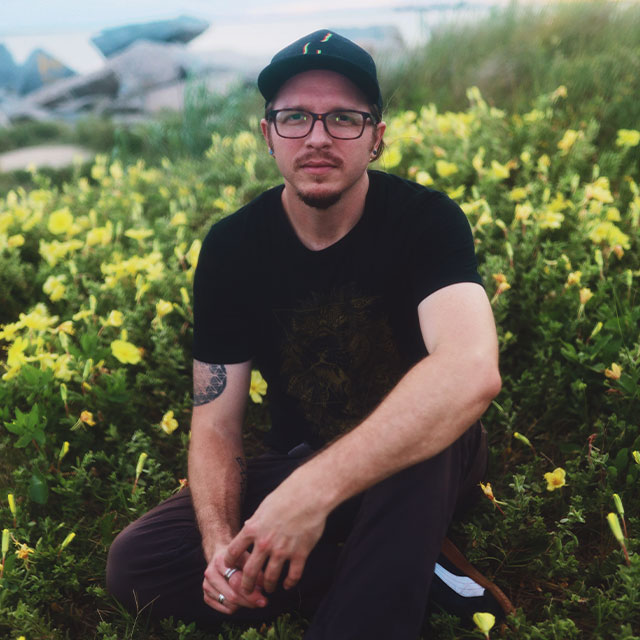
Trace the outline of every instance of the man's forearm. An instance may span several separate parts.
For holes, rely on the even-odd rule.
[[[374,412],[356,428],[332,444],[293,473],[286,482],[290,487],[322,487],[321,495],[316,496],[328,513],[342,502],[400,470],[434,456],[454,442],[472,423],[480,417],[500,388],[500,380],[496,365],[479,360],[471,365],[477,368],[469,375],[469,360],[465,366],[458,363],[447,354],[434,354],[421,361],[408,372]]]
[[[189,485],[191,490],[193,504],[202,538],[203,548],[207,562],[210,561],[215,545],[228,543],[241,528],[240,513],[242,496],[246,479],[246,470],[244,454],[240,438],[224,436],[210,429],[193,429],[189,452]]]

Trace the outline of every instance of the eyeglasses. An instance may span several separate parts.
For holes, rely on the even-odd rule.
[[[303,138],[310,133],[317,120],[322,121],[327,134],[334,138],[344,140],[358,139],[362,135],[368,119],[375,123],[374,118],[370,113],[354,110],[338,110],[320,114],[298,109],[280,109],[268,111],[266,118],[274,123],[277,134],[284,138]]]

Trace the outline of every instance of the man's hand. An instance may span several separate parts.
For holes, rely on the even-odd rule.
[[[224,561],[227,566],[235,566],[247,553],[248,548],[253,545],[250,555],[243,563],[243,571],[241,589],[246,594],[254,593],[261,570],[266,566],[262,580],[264,590],[269,593],[274,591],[285,563],[289,561],[289,570],[283,585],[285,589],[292,588],[301,578],[307,557],[323,533],[328,513],[318,506],[314,500],[313,493],[309,491],[301,492],[297,483],[290,477],[265,498],[251,518],[245,522],[244,526],[228,546]]]
[[[241,554],[238,561],[226,565],[224,560],[228,547],[223,547],[217,547],[205,572],[203,584],[204,599],[207,605],[222,613],[230,615],[241,607],[253,608],[266,606],[267,600],[260,590],[261,576],[255,581],[255,587],[248,592],[244,592],[241,587],[243,572],[240,568],[227,580],[224,573],[230,568],[240,567],[249,557],[249,553]],[[225,597],[222,604],[219,599],[221,593]]]

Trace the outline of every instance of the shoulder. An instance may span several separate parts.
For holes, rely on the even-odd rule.
[[[466,223],[467,219],[459,205],[444,193],[398,176],[380,171],[370,170],[369,175],[371,187],[375,195],[375,200],[386,215],[399,221],[416,224],[420,226],[444,224],[456,221]]]
[[[221,219],[213,224],[206,235],[203,242],[203,250],[207,252],[214,251],[228,253],[236,253],[248,244],[254,237],[259,237],[265,225],[269,224],[271,215],[275,213],[282,190],[282,184],[264,192],[235,212]]]

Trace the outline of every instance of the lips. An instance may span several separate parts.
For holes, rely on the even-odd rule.
[[[321,157],[314,156],[312,157],[306,156],[296,162],[298,168],[314,173],[319,172],[328,171],[331,169],[339,168],[341,161],[337,158],[325,156]]]

